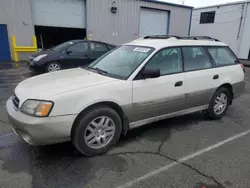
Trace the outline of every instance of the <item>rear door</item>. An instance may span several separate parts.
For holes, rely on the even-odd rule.
[[[91,62],[95,60],[104,54],[109,51],[109,50],[105,44],[104,43],[94,42],[89,42],[89,54],[88,52],[89,61]]]
[[[147,69],[159,69],[161,73],[161,76],[157,78],[153,78],[145,79],[142,76],[140,79],[140,73],[138,76],[133,82],[133,100],[132,104],[133,108],[133,114],[131,117],[130,121],[134,122],[151,118],[159,117],[163,115],[179,111],[185,109],[185,98],[186,88],[185,73],[183,73],[183,65],[182,61],[181,48],[169,48],[158,51],[148,62],[144,68]]]
[[[230,47],[225,46],[221,46],[219,47],[207,47],[208,52],[211,56],[213,60],[215,67],[216,74],[220,77],[218,78],[219,82],[219,86],[220,85],[227,83],[231,84],[233,88],[233,93],[235,98],[236,97],[244,91],[244,73],[238,59],[237,58],[229,48]]]
[[[213,65],[211,59],[207,53],[206,49],[202,47],[195,46],[193,47],[182,47],[184,62],[184,70],[186,73],[186,77],[187,99],[187,104],[186,108],[190,109],[191,108],[205,107],[205,105],[208,105],[214,92],[219,85],[219,80],[220,78],[216,69],[213,68]]]
[[[70,68],[77,67],[85,65],[89,63],[88,52],[88,42],[80,42],[71,46],[66,50],[64,52],[63,58],[61,58],[61,63],[64,68]]]

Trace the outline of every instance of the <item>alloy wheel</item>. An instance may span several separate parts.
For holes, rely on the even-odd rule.
[[[214,110],[215,114],[219,115],[223,113],[225,111],[228,101],[227,95],[224,93],[220,93],[216,98],[214,104]]]
[[[50,64],[48,68],[48,72],[55,72],[60,70],[61,69],[59,65],[57,63],[53,63],[51,64]]]
[[[100,116],[91,121],[88,125],[85,131],[84,136],[84,140],[85,142],[88,146],[89,147],[93,149],[99,149],[104,147],[108,145],[114,136],[115,134],[115,126],[114,121],[110,118],[106,116]]]

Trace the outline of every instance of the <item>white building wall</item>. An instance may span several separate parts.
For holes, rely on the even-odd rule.
[[[179,35],[182,36],[186,36],[189,34],[190,18],[192,10],[192,7],[185,6],[179,5],[174,5],[170,3],[159,2],[152,0],[116,0],[116,5],[118,9],[116,14],[111,13],[110,10],[113,0],[87,0],[87,35],[95,40],[102,40],[102,41],[118,45],[124,43],[129,42],[139,37],[140,28],[140,8],[149,8],[159,10],[167,11],[170,13],[168,25],[169,30],[169,34]]]
[[[250,8],[246,9],[246,4],[241,2],[241,3],[209,7],[194,9],[193,11],[191,29],[191,35],[198,36],[210,36],[218,39],[228,44],[235,53],[239,58],[244,58],[244,59],[248,58],[249,49],[250,41]],[[200,24],[200,16],[202,12],[208,12],[210,11],[216,11],[215,15],[215,19],[214,23],[204,24]],[[241,16],[243,16],[241,27],[240,24]],[[248,14],[245,21],[245,16],[246,12]],[[245,22],[245,27],[243,26]],[[246,31],[248,28],[248,32]]]
[[[31,0],[0,0],[0,23],[2,24],[6,24],[7,26],[9,40],[11,56],[13,58],[12,42],[11,38],[13,35],[16,36],[18,46],[31,46],[33,45],[33,41],[32,37],[34,36],[34,30],[31,13]],[[19,53],[19,59],[22,60],[26,60],[30,54],[31,53]]]
[[[115,0],[118,9],[116,14],[111,13],[110,9],[114,1],[114,0],[70,0],[77,2],[79,6],[74,14],[71,13],[75,6],[72,4],[68,4],[69,0],[53,0],[53,4],[62,3],[63,8],[50,5],[51,0],[0,0],[0,23],[7,25],[10,47],[11,45],[11,36],[15,35],[17,38],[17,46],[29,46],[33,45],[32,35],[33,37],[35,34],[34,29],[34,25],[38,24],[45,25],[56,25],[65,26],[66,24],[61,22],[53,23],[52,19],[54,22],[60,18],[52,14],[57,12],[60,13],[62,20],[69,13],[77,19],[71,22],[67,19],[67,25],[77,25],[82,28],[86,28],[89,37],[91,37],[96,40],[117,44],[128,42],[139,37],[140,7],[161,10],[169,12],[168,22],[169,34],[173,34],[177,35],[186,36],[189,34],[190,20],[193,7],[173,4],[162,1],[150,0]],[[19,60],[26,60],[31,53],[19,53]],[[46,12],[46,16],[38,18],[33,16],[36,14],[42,16],[42,12]],[[35,1],[41,4],[40,6],[33,6]],[[81,2],[86,2],[86,12]],[[79,14],[80,11],[87,14],[83,16]],[[13,58],[12,47],[11,48],[12,59]],[[45,1],[45,5],[40,3]],[[66,7],[68,10],[64,11]],[[55,11],[52,13],[51,9]]]
[[[244,23],[242,29],[242,35],[240,48],[239,57],[244,58],[242,59],[246,59],[250,57],[250,27],[250,4],[249,2],[245,13],[244,19]]]

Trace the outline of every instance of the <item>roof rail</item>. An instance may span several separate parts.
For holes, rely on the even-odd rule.
[[[184,39],[197,40],[205,40],[203,39],[208,40],[213,40],[217,42],[220,42],[220,40],[207,36],[188,36],[186,37],[180,37],[180,39]]]
[[[148,35],[150,36],[145,36],[144,39],[168,39],[174,37],[177,39],[180,39],[180,36],[174,35]]]
[[[177,39],[196,40],[212,40],[218,42],[220,42],[220,40],[207,36],[185,36],[183,37],[175,35],[148,35],[150,36],[145,36],[144,39],[168,39],[174,37]]]

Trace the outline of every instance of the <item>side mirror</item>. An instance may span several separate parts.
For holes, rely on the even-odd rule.
[[[68,55],[72,53],[72,51],[68,50],[66,50],[66,52]]]
[[[73,52],[71,51],[66,49],[66,50],[61,51],[61,53],[69,55],[69,54]]]
[[[160,70],[158,69],[145,69],[142,71],[142,75],[144,79],[149,78],[155,78],[160,77]]]

